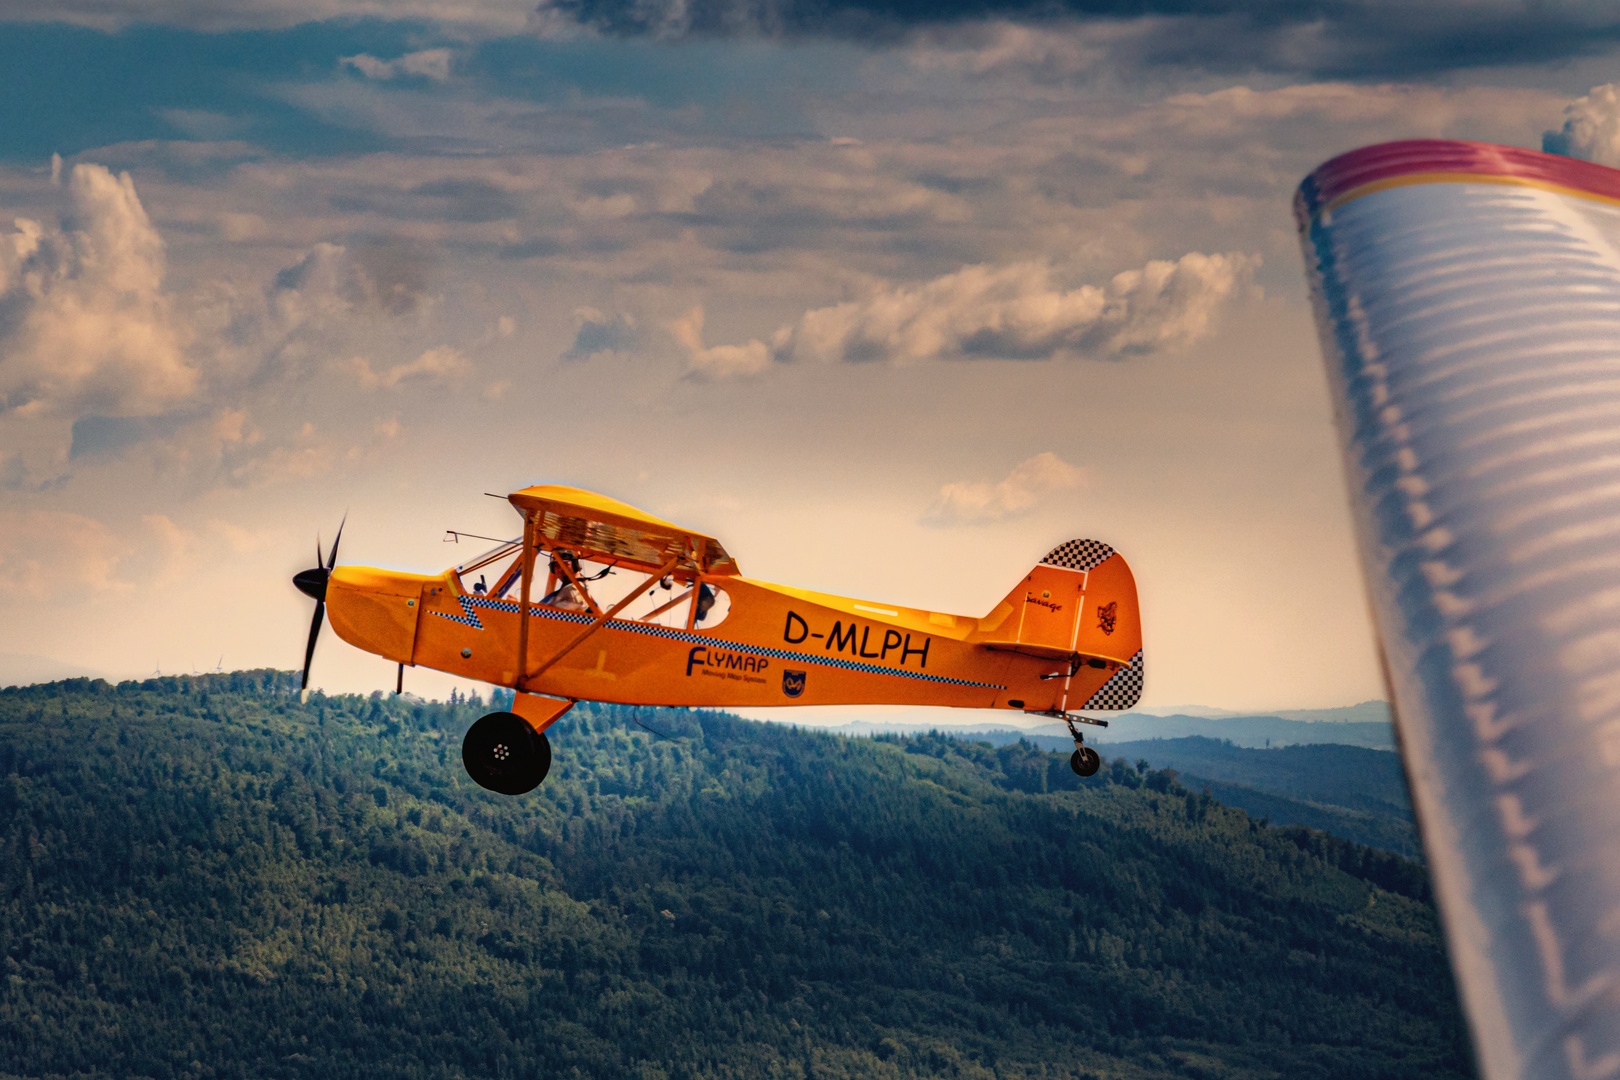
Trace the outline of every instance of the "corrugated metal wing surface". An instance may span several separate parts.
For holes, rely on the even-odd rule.
[[[1449,941],[1486,1077],[1620,1078],[1620,207],[1620,172],[1535,152],[1467,143],[1430,141],[1368,148],[1327,163],[1302,184],[1295,206],[1336,406],[1364,566],[1397,709],[1399,732]]]

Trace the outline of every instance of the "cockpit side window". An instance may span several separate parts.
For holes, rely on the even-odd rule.
[[[562,549],[537,552],[530,602],[570,611],[607,610],[634,590],[638,595],[616,617],[628,621],[640,621],[677,629],[709,630],[720,625],[730,613],[731,598],[724,588],[713,581],[698,581],[679,571],[659,581],[646,571],[607,562],[584,561],[572,552]],[[522,569],[521,542],[514,539],[454,568],[461,590],[467,595],[514,601],[519,597]]]

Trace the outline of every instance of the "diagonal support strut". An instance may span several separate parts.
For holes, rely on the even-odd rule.
[[[590,637],[615,616],[641,595],[643,589],[639,586],[610,608],[601,614],[572,639],[531,672],[520,672],[516,688],[526,690],[527,683],[539,677]],[[681,560],[681,555],[675,555],[654,574],[650,580],[660,580],[674,570]],[[520,657],[526,662],[527,657]]]

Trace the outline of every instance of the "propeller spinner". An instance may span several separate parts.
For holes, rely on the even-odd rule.
[[[293,583],[301,592],[317,601],[307,642],[300,691],[307,691],[311,664],[315,647],[324,619],[326,591],[331,572],[335,564],[345,518],[335,538],[329,554],[322,566],[320,543],[317,539],[317,566],[301,571],[294,576]]]

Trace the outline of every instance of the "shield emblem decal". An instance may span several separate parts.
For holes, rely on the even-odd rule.
[[[806,684],[806,673],[802,671],[784,670],[783,674],[782,685],[783,692],[787,697],[796,698],[802,695]]]

